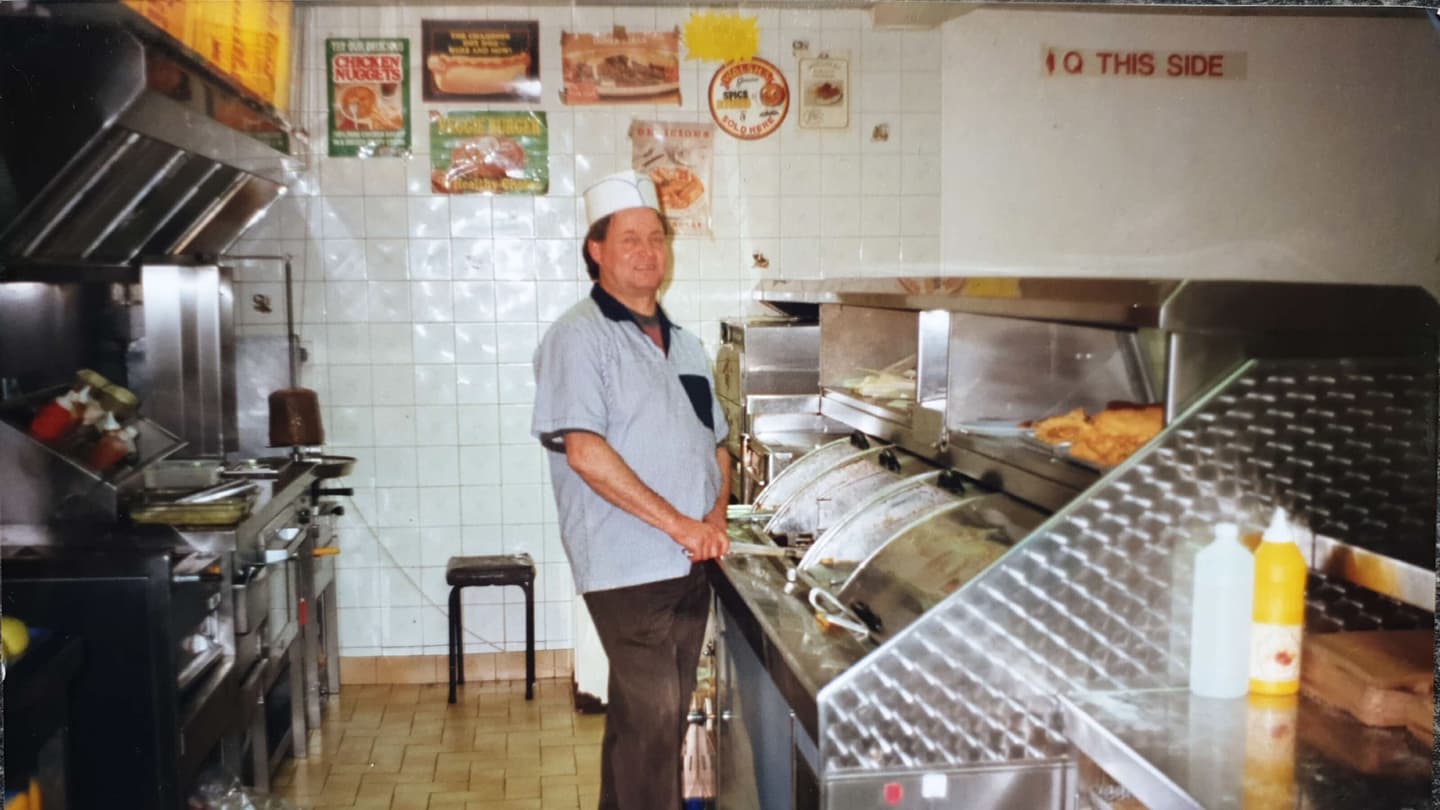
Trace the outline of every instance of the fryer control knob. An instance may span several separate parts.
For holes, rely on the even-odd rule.
[[[309,524],[311,517],[311,511],[307,508],[303,508],[297,511],[297,520],[299,524],[304,525]]]
[[[334,516],[343,516],[345,513],[345,509],[343,505],[336,505],[330,509],[330,514]]]

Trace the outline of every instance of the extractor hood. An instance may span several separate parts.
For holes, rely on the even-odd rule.
[[[161,61],[173,76],[181,61],[116,22],[0,14],[0,49],[6,66],[0,74],[0,278],[18,277],[17,268],[28,268],[27,277],[43,276],[46,266],[126,265],[142,259],[221,254],[286,191],[285,182],[301,167],[298,160],[210,117],[217,104],[234,104],[236,98],[214,83],[194,77],[196,98],[173,99],[153,73]]]

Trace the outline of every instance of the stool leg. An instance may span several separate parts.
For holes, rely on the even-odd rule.
[[[526,605],[526,700],[532,700],[535,680],[534,612],[533,583],[526,583],[521,586],[525,593]]]
[[[452,704],[456,703],[457,667],[457,659],[463,664],[463,647],[458,626],[461,608],[459,599],[461,588],[455,587],[450,591],[449,602],[449,614],[447,618],[449,634],[449,695],[448,702]]]
[[[456,604],[455,621],[456,647],[457,657],[458,683],[463,685],[465,681],[465,672],[463,626],[463,607],[460,593],[464,586],[456,586],[454,599]]]

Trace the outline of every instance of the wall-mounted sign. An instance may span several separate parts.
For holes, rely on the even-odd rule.
[[[725,11],[692,12],[684,28],[684,38],[688,60],[727,62],[755,58],[759,45],[759,26],[757,17],[742,17],[738,13]]]
[[[850,119],[848,113],[850,92],[848,71],[849,61],[848,52],[821,53],[817,58],[803,58],[799,60],[799,126],[806,128],[825,129],[845,129]]]
[[[539,74],[539,27],[536,21],[478,21],[422,20],[423,98],[427,101],[539,101],[541,93]]]
[[[294,12],[290,0],[231,0],[227,2],[187,2],[183,0],[122,0],[123,5],[130,7],[159,29],[191,50],[218,72],[229,77],[261,100],[283,111],[288,108],[290,84],[291,25]]]
[[[1092,50],[1045,46],[1042,50],[1041,70],[1044,77],[1080,77],[1223,79],[1244,79],[1246,74],[1247,56],[1246,52],[1126,50]]]
[[[681,105],[678,32],[631,32],[618,28],[611,34],[577,34],[563,32],[561,36],[561,52],[564,86],[560,93],[562,102],[569,105],[614,104]]]
[[[715,126],[708,124],[636,120],[632,122],[629,132],[632,142],[632,168],[648,173],[655,182],[665,216],[677,235],[709,235],[711,231],[711,200],[710,187]]]
[[[443,114],[433,110],[430,114],[432,191],[444,194],[518,194],[539,195],[548,192],[548,126],[545,112],[454,112]]]
[[[404,38],[366,39],[326,39],[329,156],[334,157],[408,155],[411,144],[409,91],[409,40]]]
[[[784,121],[790,107],[790,93],[787,81],[779,69],[767,61],[758,58],[727,63],[717,70],[709,86],[709,103],[712,116],[719,127],[728,134],[740,139],[753,140],[765,137],[777,130]]]

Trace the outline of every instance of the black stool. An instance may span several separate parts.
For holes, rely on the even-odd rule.
[[[464,684],[461,592],[465,587],[516,585],[524,591],[526,607],[526,700],[532,699],[535,678],[534,619],[534,594],[535,564],[527,553],[506,555],[454,557],[449,559],[446,570],[446,582],[452,587],[449,598],[449,704],[455,704],[457,683]]]

